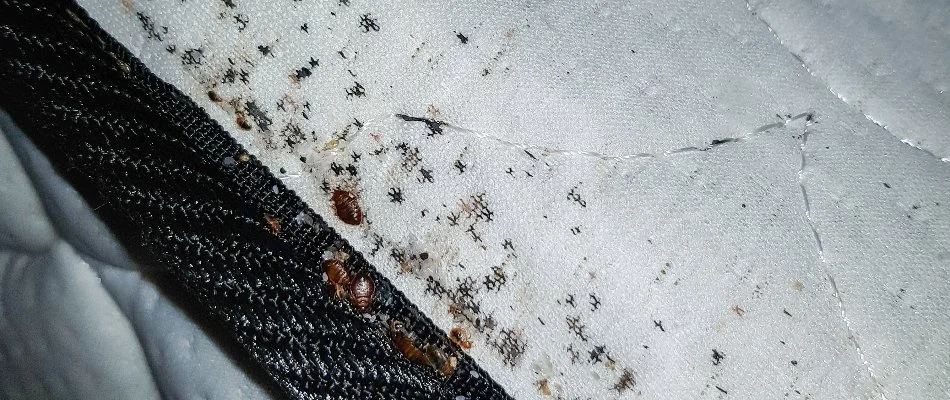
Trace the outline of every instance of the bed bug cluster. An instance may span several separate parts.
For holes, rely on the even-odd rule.
[[[348,257],[345,253],[338,252],[334,252],[333,257],[328,259],[323,262],[323,267],[329,282],[334,288],[335,294],[338,299],[346,298],[354,309],[358,312],[364,314],[372,311],[375,292],[375,282],[371,277],[365,274],[359,274],[352,276],[347,270],[345,265]]]
[[[329,258],[323,261],[324,271],[337,299],[346,299],[354,310],[361,314],[367,314],[373,311],[376,291],[375,282],[370,275],[360,273],[353,276],[346,267],[349,255],[344,252],[334,250],[330,252]],[[394,346],[407,360],[430,367],[436,372],[445,377],[453,376],[458,364],[458,356],[448,354],[442,347],[432,343],[421,344],[414,335],[407,330],[403,322],[395,320],[389,320],[388,332]],[[466,349],[471,347],[470,340],[466,334],[454,330],[449,339]],[[386,326],[382,321],[380,326]]]

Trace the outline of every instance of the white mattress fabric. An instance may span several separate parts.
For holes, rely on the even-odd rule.
[[[161,77],[190,95],[369,259],[443,329],[461,328],[473,338],[472,356],[516,398],[602,399],[617,398],[847,398],[924,399],[950,396],[950,105],[950,9],[937,3],[890,1],[522,2],[461,1],[456,2],[80,0],[93,17]],[[81,397],[260,398],[268,396],[183,311],[163,297],[118,248],[88,210],[8,124],[3,128],[28,174],[5,149],[2,230],[4,263],[0,264],[0,392],[10,397]],[[334,217],[328,194],[340,187],[358,193],[366,221],[351,227]]]

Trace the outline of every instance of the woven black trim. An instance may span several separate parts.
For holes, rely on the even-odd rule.
[[[291,397],[339,399],[453,399],[460,395],[473,399],[510,398],[502,389],[442,332],[305,204],[182,92],[163,82],[106,33],[74,3],[61,0],[26,1],[0,0],[0,103],[91,204],[103,204],[97,211],[122,238],[125,245],[146,263],[159,265],[174,284],[171,290],[182,290],[219,326]],[[367,274],[376,282],[377,292],[374,313],[402,320],[420,343],[430,343],[459,352],[457,372],[446,378],[428,366],[404,359],[381,322],[359,316],[348,303],[337,300],[322,276],[321,255],[333,245],[351,254],[350,272]],[[281,228],[276,235],[265,221],[265,215],[278,218]]]

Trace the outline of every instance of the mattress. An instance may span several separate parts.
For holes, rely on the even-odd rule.
[[[189,96],[344,238],[441,330],[465,334],[469,356],[514,398],[941,398],[950,395],[950,148],[950,9],[937,3],[881,1],[565,2],[284,2],[78,1],[84,10],[159,77]],[[0,166],[0,393],[5,398],[270,398],[284,395],[203,324],[204,313],[163,293],[148,267],[129,254],[88,204],[9,117],[3,116]],[[335,216],[334,189],[357,194],[364,220],[357,226]]]

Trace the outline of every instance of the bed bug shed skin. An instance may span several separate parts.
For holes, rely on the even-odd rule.
[[[358,197],[352,192],[346,190],[336,189],[333,193],[331,198],[336,215],[345,223],[351,225],[358,225],[362,223],[363,217],[363,213],[359,204]]]
[[[462,328],[457,326],[451,329],[449,333],[449,337],[451,341],[464,350],[470,350],[473,346],[470,335]]]
[[[352,279],[349,285],[350,299],[351,304],[358,312],[366,314],[372,310],[376,291],[375,283],[371,277],[363,273]]]
[[[393,342],[395,348],[400,351],[406,359],[421,364],[430,364],[430,362],[426,355],[418,348],[414,342],[412,335],[406,330],[402,322],[394,320],[390,322],[390,332]]]
[[[458,361],[457,357],[447,355],[442,349],[437,346],[432,344],[425,345],[425,354],[430,366],[445,377],[451,377],[454,373],[457,367]]]

